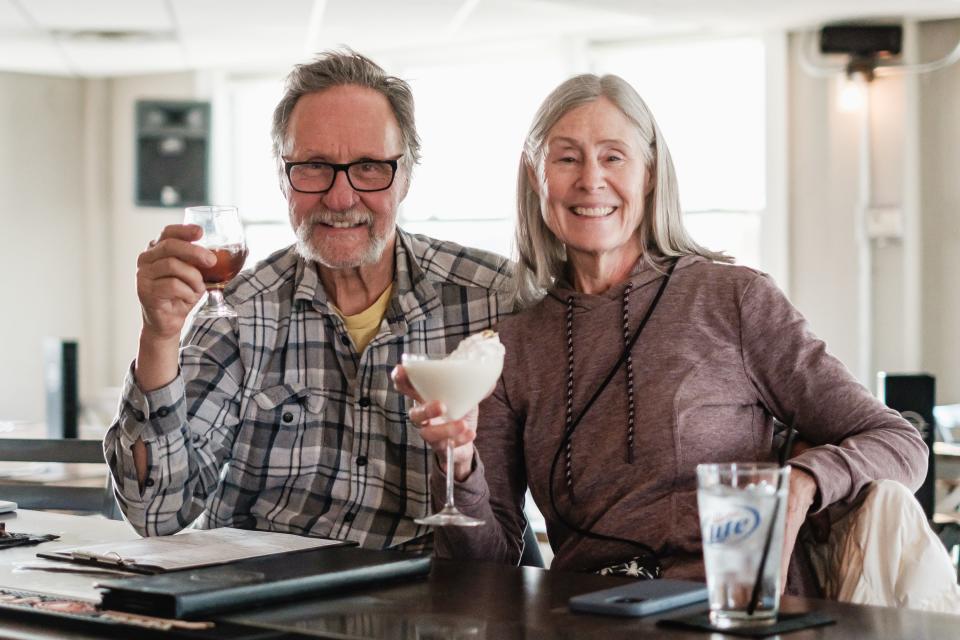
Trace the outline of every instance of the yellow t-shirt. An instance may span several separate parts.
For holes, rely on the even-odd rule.
[[[344,315],[338,308],[337,311],[343,319],[347,330],[351,337],[358,351],[362,353],[371,340],[376,336],[390,300],[392,292],[392,283],[368,309],[357,314],[349,316]]]

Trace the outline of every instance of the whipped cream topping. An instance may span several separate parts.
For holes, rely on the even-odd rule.
[[[469,336],[461,341],[454,351],[448,355],[446,359],[453,360],[478,359],[484,358],[489,359],[498,358],[502,360],[505,354],[505,350],[496,332],[488,329],[476,334]]]

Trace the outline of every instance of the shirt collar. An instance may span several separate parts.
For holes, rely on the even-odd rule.
[[[394,273],[393,294],[385,316],[391,325],[412,324],[433,315],[439,309],[441,301],[438,293],[420,265],[414,252],[409,234],[398,227],[396,231],[396,240],[394,250],[395,269]],[[311,304],[319,311],[332,314],[336,313],[319,278],[316,264],[298,255],[295,279],[294,302],[303,301]],[[401,329],[405,332],[407,328],[397,326]]]

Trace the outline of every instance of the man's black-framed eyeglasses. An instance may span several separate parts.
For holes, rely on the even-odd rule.
[[[284,162],[285,172],[291,186],[295,191],[303,193],[325,193],[332,188],[338,172],[344,172],[351,187],[358,192],[374,192],[389,189],[393,183],[398,165],[398,160],[378,160],[364,159],[343,164],[316,161]]]

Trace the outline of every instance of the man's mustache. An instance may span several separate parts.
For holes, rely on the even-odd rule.
[[[345,212],[335,212],[328,210],[323,210],[315,211],[306,216],[301,223],[301,226],[307,226],[311,228],[320,224],[328,225],[341,224],[348,224],[352,225],[372,223],[372,213],[363,209],[352,209]]]

